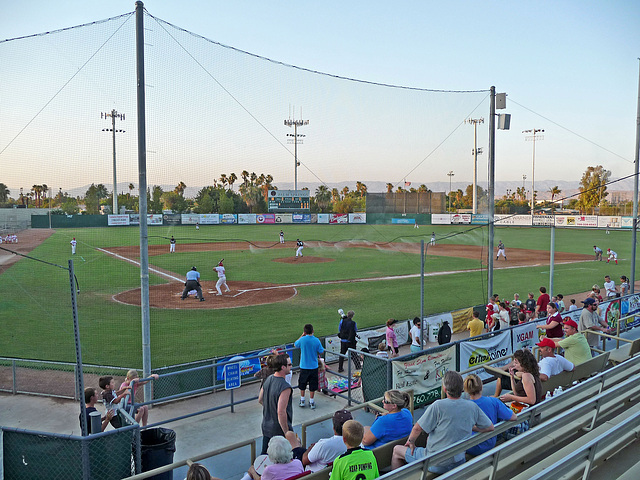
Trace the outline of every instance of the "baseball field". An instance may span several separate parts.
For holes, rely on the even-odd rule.
[[[297,339],[305,323],[312,323],[318,336],[336,333],[338,318],[337,309],[354,310],[359,328],[381,325],[389,318],[412,318],[420,313],[420,239],[428,243],[432,231],[437,234],[437,246],[426,249],[424,310],[427,315],[484,303],[487,296],[487,227],[449,226],[348,225],[216,226],[149,227],[151,358],[153,368],[263,348]],[[139,251],[139,230],[134,227],[111,228],[61,229],[54,231],[27,230],[19,234],[20,245],[30,245],[28,256],[0,269],[1,308],[0,323],[0,355],[41,360],[75,361],[75,353],[68,262],[73,257],[78,289],[78,313],[84,363],[140,368],[142,364]],[[573,293],[584,292],[608,274],[618,282],[619,275],[629,275],[631,232],[567,229],[556,229],[554,293],[564,293],[567,304]],[[495,261],[494,292],[511,299],[516,292],[526,299],[526,294],[549,284],[550,229],[505,227],[495,229],[495,242],[504,241],[508,260]],[[198,302],[193,296],[181,301],[185,273],[194,265],[200,273],[205,302]],[[223,257],[231,293],[215,296],[216,273],[212,269]],[[592,245],[617,250],[619,265],[593,261]],[[304,258],[294,259],[296,238],[305,241]],[[176,253],[169,254],[169,238],[173,235],[177,242]],[[78,242],[77,253],[72,256],[69,242],[74,236]],[[286,245],[279,244],[278,234],[283,227]]]

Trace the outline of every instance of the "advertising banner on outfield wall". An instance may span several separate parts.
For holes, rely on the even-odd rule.
[[[139,214],[129,214],[130,219],[129,224],[130,225],[139,225],[140,223],[140,218]]]
[[[448,214],[432,214],[431,221],[432,225],[449,225],[450,223],[450,215]]]
[[[622,216],[598,216],[598,228],[622,228]]]
[[[147,217],[147,224],[150,226],[159,226],[163,225],[163,215],[161,214],[148,214]]]
[[[275,222],[275,214],[271,213],[267,213],[265,214],[257,214],[256,217],[256,222],[259,224],[274,224]]]
[[[533,225],[536,226],[550,226],[554,224],[554,216],[552,215],[535,215],[533,219]]]
[[[633,228],[633,217],[622,217],[621,220],[621,227],[624,228]]]
[[[415,218],[412,218],[402,217],[400,218],[392,218],[392,224],[410,224],[412,225],[416,223],[416,222]]]
[[[129,214],[124,214],[126,215],[108,215],[108,226],[126,226],[130,225],[130,218]]]
[[[216,213],[211,213],[209,214],[199,214],[197,219],[195,221],[201,225],[216,225],[220,223],[220,215]]]
[[[312,215],[304,213],[306,214],[292,214],[292,222],[295,224],[307,224],[311,223],[311,216]]]
[[[317,223],[320,224],[329,224],[330,216],[330,214],[323,213],[319,213],[318,215],[317,213]]]
[[[280,224],[291,224],[292,222],[292,214],[288,213],[276,213],[275,216],[275,223]]]
[[[488,224],[489,216],[486,214],[473,214],[472,217],[471,224]]]
[[[238,224],[255,224],[256,222],[256,214],[238,214]]]
[[[200,215],[198,214],[181,214],[181,223],[184,225],[195,225],[195,224],[200,222]]]
[[[348,222],[351,224],[366,224],[366,213],[349,213],[348,216]]]
[[[329,219],[329,223],[332,224],[344,224],[348,223],[348,214],[330,214]]]
[[[221,214],[219,215],[220,219],[220,224],[236,224],[237,222],[237,215],[235,214]]]
[[[180,225],[181,221],[181,214],[163,214],[163,223],[164,225],[173,226]]]
[[[457,214],[451,214],[450,217],[450,223],[453,224],[470,224],[472,219],[472,215],[470,214],[461,214],[455,213]]]
[[[509,225],[514,226],[531,226],[532,223],[530,215],[508,215],[500,214],[495,216],[495,224],[498,226],[505,226]]]
[[[567,216],[563,215],[556,215],[555,218],[556,226],[563,227],[598,227],[598,220],[597,216],[593,215],[587,216],[577,216],[571,215]]]
[[[460,371],[466,370],[512,354],[511,343],[511,335],[503,333],[498,333],[495,336],[485,340],[470,341],[460,343]],[[475,372],[483,380],[490,378],[492,375],[486,373],[485,369],[480,369]],[[499,367],[507,364],[507,360],[491,364],[495,367]]]
[[[392,389],[401,389],[412,388],[414,392],[414,407],[419,408],[441,398],[441,384],[447,370],[456,370],[456,348],[453,346],[439,352],[422,355],[407,361],[392,361]]]

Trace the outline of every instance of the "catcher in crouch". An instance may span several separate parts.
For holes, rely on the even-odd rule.
[[[221,288],[224,285],[226,292],[231,292],[226,282],[225,268],[223,265],[223,258],[217,266],[212,269],[217,272],[218,276],[218,280],[216,284],[217,295],[222,295]]]

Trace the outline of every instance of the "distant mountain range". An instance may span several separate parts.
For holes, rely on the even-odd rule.
[[[540,180],[535,182],[535,188],[538,193],[538,200],[547,200],[551,198],[550,189],[557,185],[561,191],[560,198],[569,197],[578,193],[579,181],[549,180]],[[629,178],[609,185],[608,190],[610,194],[609,198],[632,199],[634,186],[633,179]],[[438,182],[413,182],[409,187],[405,187],[403,182],[394,184],[394,192],[399,185],[405,188],[417,188],[423,183],[432,191],[449,193],[449,182],[445,181]],[[495,185],[495,198],[500,198],[509,191],[514,191],[523,185],[522,181],[498,181]],[[386,192],[387,182],[373,181],[362,181],[367,187],[367,192],[378,193]],[[346,185],[351,191],[356,189],[356,181],[345,181],[326,184],[328,188],[342,190]],[[83,196],[89,187],[89,185],[65,190],[71,196]],[[313,196],[321,182],[313,182],[307,183],[299,182],[298,188],[308,188]],[[203,186],[187,186],[184,195],[188,198],[193,198]],[[455,191],[459,189],[465,191],[470,182],[458,182],[452,181],[451,188]],[[293,189],[293,182],[283,182],[275,184],[279,190]],[[129,192],[128,183],[117,184],[120,194]],[[166,191],[172,191],[176,185],[160,185]],[[528,178],[524,184],[527,191],[531,190],[531,183]],[[486,180],[478,183],[483,189],[487,188]],[[233,188],[236,192],[240,184],[236,182]],[[137,195],[139,190],[133,189],[133,195]],[[111,190],[110,185],[106,184],[107,189]]]

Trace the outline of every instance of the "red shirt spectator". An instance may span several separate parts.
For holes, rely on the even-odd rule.
[[[536,307],[535,311],[539,319],[540,318],[545,317],[547,313],[547,306],[550,302],[550,298],[546,291],[546,287],[540,287],[540,295],[537,300]]]

